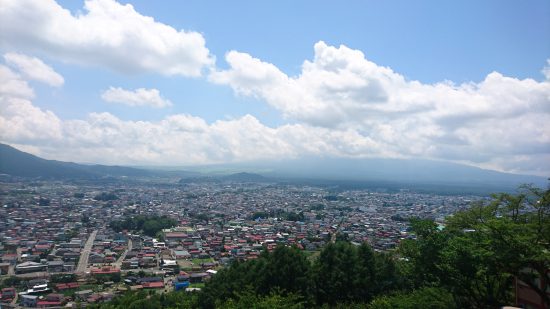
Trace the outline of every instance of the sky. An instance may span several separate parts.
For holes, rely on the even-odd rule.
[[[333,158],[389,158],[428,159],[460,163],[505,172],[550,176],[550,1],[276,1],[212,1],[0,0],[0,142],[45,158],[76,162],[126,165],[181,166],[314,157]]]

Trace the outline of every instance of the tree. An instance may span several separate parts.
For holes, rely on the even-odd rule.
[[[416,240],[404,240],[400,245],[398,249],[399,253],[409,262],[402,264],[403,269],[412,287],[416,288],[427,285],[435,286],[439,285],[442,273],[438,265],[441,265],[442,251],[448,239],[448,235],[439,231],[436,223],[432,220],[422,220],[414,218],[410,220],[412,232],[416,235]]]
[[[326,304],[335,305],[339,303],[369,302],[376,294],[396,288],[396,272],[393,260],[389,255],[383,254],[377,254],[366,244],[359,246],[355,246],[348,242],[338,242],[327,244],[320,254],[313,267],[313,274],[316,300],[318,305]]]
[[[119,220],[111,221],[109,225],[111,228],[117,232],[119,232],[125,229],[137,232],[142,231],[146,235],[153,237],[159,232],[163,229],[172,227],[176,225],[177,221],[166,216],[150,216],[138,215],[133,217],[128,217],[123,220]]]
[[[77,276],[74,274],[52,274],[50,277],[50,281],[53,283],[65,283],[74,282],[77,280]]]
[[[242,293],[239,293],[236,299],[230,299],[217,305],[216,308],[241,309],[255,308],[258,309],[272,309],[282,308],[299,309],[304,308],[304,303],[300,296],[293,294],[282,295],[280,292],[273,292],[266,296],[260,296],[250,291],[246,291]]]
[[[355,282],[359,279],[355,268],[358,263],[358,257],[355,250],[349,242],[337,242],[335,243],[329,243],[321,252],[314,266],[316,294],[317,304],[327,303],[333,305],[339,302],[353,299]]]
[[[546,305],[550,307],[550,299],[545,291],[549,288],[550,280],[550,229],[550,189],[544,190],[529,185],[520,187],[519,193],[515,195],[503,193],[494,195],[492,200],[488,203],[475,205],[472,209],[460,212],[448,220],[450,229],[461,237],[469,239],[469,244],[482,253],[486,263],[494,266],[500,274],[507,274],[509,280],[513,276],[526,284],[539,295]],[[466,228],[468,235],[463,235]]]
[[[410,293],[400,293],[390,296],[382,296],[375,299],[368,306],[369,309],[414,309],[418,308],[433,309],[450,309],[457,308],[454,302],[452,295],[445,289],[429,287],[425,287]]]
[[[12,276],[5,278],[2,282],[2,287],[15,287],[20,285],[22,281],[23,280],[18,277],[14,276]]]

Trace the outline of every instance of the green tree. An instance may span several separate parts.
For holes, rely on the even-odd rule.
[[[413,218],[410,221],[412,231],[416,236],[416,240],[406,240],[402,241],[398,249],[400,254],[409,262],[402,264],[402,268],[412,286],[417,288],[426,285],[431,285],[435,286],[439,285],[442,273],[439,266],[442,258],[442,251],[448,239],[447,234],[440,232],[436,223],[431,220],[422,220]]]
[[[430,309],[450,309],[457,308],[452,297],[451,293],[444,289],[431,287],[426,287],[409,293],[400,293],[390,296],[382,296],[378,297],[371,302],[368,307],[370,309],[415,309],[419,308]]]
[[[242,293],[239,293],[236,299],[230,299],[217,305],[216,308],[239,309],[247,309],[251,308],[258,309],[275,309],[279,308],[300,309],[305,307],[305,304],[300,296],[293,294],[289,294],[283,295],[277,292],[273,292],[266,296],[260,296],[250,291],[246,291]]]
[[[548,270],[550,266],[550,189],[543,190],[532,186],[521,186],[518,194],[514,195],[503,193],[494,195],[490,202],[477,204],[469,210],[463,211],[456,214],[448,220],[448,228],[460,237],[470,239],[477,254],[482,254],[483,261],[495,268],[499,274],[517,278],[525,283],[543,299],[547,306],[550,306],[550,299],[545,291],[549,289],[550,277]]]
[[[512,302],[511,293],[511,276],[501,269],[495,262],[498,253],[492,252],[488,245],[492,241],[486,234],[469,232],[457,236],[450,239],[448,244],[443,251],[443,260],[440,267],[445,274],[446,281],[442,280],[442,284],[447,287],[452,291],[456,301],[461,307],[484,308],[496,308]]]
[[[359,246],[355,246],[348,242],[337,242],[327,244],[320,254],[313,267],[313,274],[316,300],[318,305],[326,304],[335,305],[339,303],[367,302],[371,300],[376,294],[396,288],[396,270],[392,257],[385,254],[377,254],[366,244]]]

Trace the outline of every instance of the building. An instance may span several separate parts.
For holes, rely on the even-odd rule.
[[[48,265],[29,261],[30,262],[24,262],[20,264],[16,265],[15,270],[17,274],[29,273],[34,272],[38,272],[47,271],[47,269]]]

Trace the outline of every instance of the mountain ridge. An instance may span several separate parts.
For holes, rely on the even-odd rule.
[[[443,186],[466,185],[472,187],[478,186],[512,189],[523,183],[532,183],[538,186],[546,186],[547,181],[544,177],[512,174],[478,168],[454,163],[426,160],[385,159],[306,158],[287,160],[196,166],[177,171],[151,168],[101,165],[97,164],[89,165],[45,159],[19,150],[6,144],[0,144],[0,173],[23,177],[53,178],[99,179],[109,177],[181,177],[180,184],[195,181],[279,182],[289,181],[294,182],[331,183],[336,182],[352,184],[369,183],[374,186],[378,183],[422,184]]]

